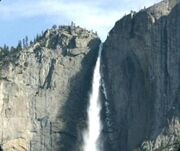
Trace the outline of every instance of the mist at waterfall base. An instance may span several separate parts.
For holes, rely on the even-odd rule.
[[[84,132],[83,137],[84,140],[83,151],[100,151],[100,149],[98,143],[98,139],[100,135],[101,131],[101,120],[100,116],[101,106],[99,99],[99,92],[101,80],[100,67],[100,61],[102,48],[102,44],[100,44],[99,48],[99,52],[97,60],[94,71],[93,78],[92,87],[92,91],[90,95],[89,102],[89,106],[87,112],[88,110],[88,127],[86,131]]]

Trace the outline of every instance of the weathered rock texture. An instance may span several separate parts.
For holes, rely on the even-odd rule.
[[[180,137],[180,55],[180,6],[179,1],[171,0],[166,0],[140,12],[136,13],[132,13],[122,18],[120,21],[116,22],[115,27],[111,30],[107,39],[105,42],[102,54],[102,62],[103,78],[105,85],[106,95],[104,95],[104,108],[103,113],[105,122],[103,134],[104,134],[105,150],[110,151],[131,151],[142,144],[142,148],[149,151],[160,149],[164,151],[176,150],[177,144]]]
[[[85,114],[87,102],[89,88],[90,90],[92,73],[97,56],[98,49],[100,41],[96,34],[88,31],[79,27],[70,26],[63,26],[58,28],[54,28],[46,31],[38,40],[35,44],[12,56],[7,57],[0,61],[3,65],[1,70],[0,91],[0,140],[1,148],[5,151],[76,151],[82,142],[81,133],[84,127],[86,118]]]

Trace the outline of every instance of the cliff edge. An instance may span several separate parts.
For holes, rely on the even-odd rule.
[[[133,12],[130,14],[117,21],[114,27],[110,32],[108,37],[104,44],[102,55],[103,89],[106,90],[106,95],[102,94],[104,99],[104,111],[103,109],[104,125],[103,137],[106,151],[131,151],[139,146],[139,150],[154,151],[158,150],[169,151],[171,150],[176,151],[179,146],[180,134],[180,61],[180,7],[179,0],[165,0],[149,8],[142,10],[137,13]]]

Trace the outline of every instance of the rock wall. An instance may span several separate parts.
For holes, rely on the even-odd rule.
[[[5,151],[64,151],[71,150],[76,151],[82,142],[81,133],[86,124],[86,112],[85,114],[88,98],[88,92],[90,88],[93,68],[96,60],[100,41],[96,34],[88,31],[79,27],[70,26],[63,26],[47,30],[38,40],[36,43],[12,56],[7,57],[0,61],[2,65],[0,83],[0,140],[1,148]]]
[[[110,151],[131,151],[140,145],[142,150],[143,149],[150,151],[158,149],[162,149],[163,151],[176,150],[177,145],[172,145],[177,143],[180,139],[180,128],[179,124],[180,120],[180,66],[180,5],[178,0],[166,0],[155,5],[147,9],[142,10],[137,13],[133,12],[130,14],[117,21],[114,27],[110,32],[108,37],[104,44],[102,55],[102,71],[104,84],[102,88],[106,91],[106,95],[102,94],[104,101],[102,114],[104,121],[104,127],[103,134],[105,150]]]

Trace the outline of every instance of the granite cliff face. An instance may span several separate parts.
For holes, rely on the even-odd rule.
[[[136,148],[141,147],[139,150],[143,149],[149,151],[160,149],[164,151],[176,150],[180,141],[180,5],[178,0],[166,0],[146,9],[142,10],[137,13],[132,12],[130,15],[124,16],[121,20],[117,21],[114,27],[110,32],[108,37],[104,44],[102,55],[103,88],[107,92],[101,94],[104,99],[103,110],[104,128],[103,135],[105,147],[104,150],[111,151],[131,151]]]
[[[86,109],[88,96],[88,92],[90,88],[93,68],[97,57],[100,40],[95,33],[86,30],[79,27],[70,26],[61,26],[63,27],[48,29],[36,43],[12,56],[7,57],[0,60],[1,64],[0,93],[0,140],[1,148],[5,151],[64,151],[71,150],[76,151],[82,142],[81,133],[86,121]]]
[[[103,151],[156,151],[160,150],[165,151],[176,151],[179,146],[180,138],[180,0],[164,0],[164,1],[137,13],[133,12],[116,22],[115,26],[110,32],[103,46],[101,66],[102,76],[102,82],[101,89],[103,130],[102,135]],[[0,150],[9,151],[79,151],[82,144],[82,132],[86,125],[86,113],[88,98],[88,93],[91,88],[91,84],[93,69],[97,58],[100,40],[96,34],[79,27],[71,26],[61,26],[47,30],[35,43],[19,52],[0,59]]]

